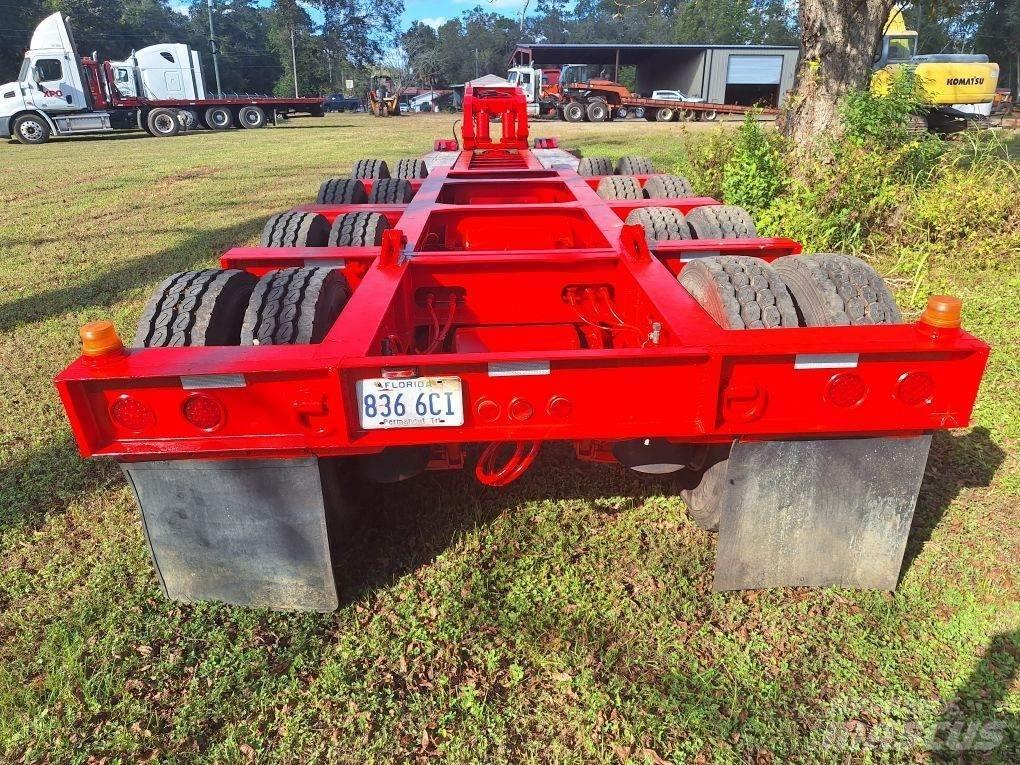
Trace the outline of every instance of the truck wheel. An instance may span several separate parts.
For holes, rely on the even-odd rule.
[[[643,188],[645,198],[653,199],[674,199],[692,196],[693,192],[687,179],[679,176],[666,174],[656,174],[647,178]]]
[[[629,113],[627,108],[622,106],[615,109],[615,117],[618,119],[626,119]]]
[[[745,256],[711,256],[697,259],[687,264],[680,272],[679,281],[702,307],[723,329],[748,329],[798,326],[797,314],[791,296],[780,274],[761,259]]]
[[[11,130],[13,137],[20,143],[28,145],[36,145],[44,143],[51,137],[51,131],[45,119],[35,114],[24,114],[14,120]]]
[[[756,226],[747,211],[740,207],[729,205],[712,205],[698,207],[688,213],[686,217],[695,239],[740,239],[757,238]]]
[[[233,124],[233,114],[229,108],[222,106],[213,106],[206,109],[204,115],[204,121],[207,127],[212,130],[224,130],[230,128]]]
[[[373,184],[368,200],[368,204],[405,204],[411,201],[414,194],[409,180],[401,178],[386,178],[376,180]]]
[[[238,122],[241,127],[248,129],[256,129],[264,127],[267,121],[265,113],[259,106],[250,105],[241,108],[238,113]]]
[[[170,137],[178,135],[182,131],[182,126],[177,111],[169,109],[158,108],[151,111],[148,115],[146,121],[149,133],[156,137]]]
[[[636,107],[633,111],[633,116],[639,119],[643,118],[647,118],[646,113],[646,109],[643,107]]]
[[[627,217],[624,223],[641,225],[644,229],[647,241],[684,240],[691,240],[691,232],[683,214],[674,208],[662,207],[648,207],[632,210]]]
[[[585,120],[586,114],[584,105],[579,102],[573,101],[563,106],[562,110],[563,116],[567,122],[578,123]]]
[[[725,479],[727,471],[728,459],[724,459],[707,468],[703,473],[699,482],[694,488],[682,490],[680,494],[686,505],[691,519],[702,529],[706,531],[717,531],[721,514],[721,502],[725,488]]]
[[[261,247],[317,247],[326,246],[329,237],[330,225],[325,217],[316,213],[289,211],[272,216],[266,223],[261,236]]]
[[[708,110],[706,111],[700,112],[700,118],[702,121],[711,122],[718,120],[718,112],[713,110]]]
[[[577,170],[578,174],[585,177],[613,175],[613,167],[611,159],[607,157],[584,157],[580,159]]]
[[[400,179],[422,179],[428,177],[428,170],[424,161],[417,158],[407,158],[398,160],[393,177]]]
[[[598,184],[597,192],[600,197],[607,200],[622,199],[642,199],[642,193],[641,186],[636,178],[629,176],[612,175],[603,177]]]
[[[242,345],[280,345],[311,344],[320,342],[335,322],[351,293],[346,277],[337,269],[318,267],[292,267],[270,272],[259,279],[249,300],[241,328],[240,340]]]
[[[588,102],[586,109],[586,115],[588,119],[593,122],[598,122],[607,121],[610,116],[610,110],[606,101],[599,98],[594,98]]]
[[[894,324],[903,321],[900,312],[884,281],[874,268],[859,258],[839,253],[821,253],[812,255],[785,256],[774,261],[772,266],[781,275],[793,298],[802,326],[812,327],[841,325]]]
[[[655,110],[654,115],[656,121],[663,122],[668,122],[674,120],[675,113],[673,109],[665,107]]]
[[[390,172],[387,164],[384,160],[378,159],[361,159],[356,162],[353,167],[351,173],[351,178],[367,179],[390,178]]]
[[[368,199],[364,185],[361,180],[349,178],[332,178],[324,181],[321,185],[316,200],[317,204],[361,204],[366,203]]]
[[[615,174],[620,175],[625,175],[648,174],[656,173],[656,169],[650,160],[646,157],[634,156],[623,156],[617,162],[615,168]]]
[[[336,218],[329,233],[329,246],[381,246],[383,232],[391,227],[385,216],[376,212],[358,212],[342,214]]]
[[[246,271],[234,270],[208,269],[174,274],[164,281],[152,294],[138,323],[133,345],[137,347],[166,347],[238,345],[240,341],[241,321],[257,279]]]

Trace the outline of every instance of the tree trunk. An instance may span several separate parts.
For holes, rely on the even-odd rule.
[[[836,133],[840,130],[839,101],[851,90],[868,87],[872,71],[872,65],[879,52],[887,19],[896,0],[799,0],[799,19],[801,30],[801,51],[794,87],[787,97],[780,119],[780,126],[784,133],[799,143],[810,141],[817,136]]]

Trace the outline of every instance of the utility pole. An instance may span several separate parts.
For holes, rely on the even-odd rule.
[[[477,79],[479,76],[479,68],[478,49],[476,48],[474,49],[475,67],[475,78]]]
[[[295,42],[294,27],[292,23],[290,31],[291,42],[292,62],[294,86],[295,98],[299,97],[298,75],[297,74],[296,61]]]
[[[210,47],[215,75],[217,93],[218,97],[222,95],[222,90],[218,65],[218,48],[215,36],[213,21],[213,0],[207,0],[208,4],[208,8],[210,43]]]

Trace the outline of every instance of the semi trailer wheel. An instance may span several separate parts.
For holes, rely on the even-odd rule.
[[[264,111],[258,106],[250,105],[241,108],[238,113],[238,122],[243,128],[250,129],[258,129],[264,127],[266,123],[266,116]]]
[[[384,160],[378,159],[361,159],[356,162],[353,167],[351,173],[351,178],[366,179],[390,178],[390,172],[387,164]]]
[[[610,117],[610,109],[606,101],[600,98],[596,98],[589,101],[586,108],[586,115],[589,121],[598,122],[607,121]]]
[[[222,346],[239,344],[242,317],[257,280],[248,272],[237,270],[208,269],[174,274],[164,281],[152,294],[138,323],[133,345],[138,347]]]
[[[12,134],[19,143],[30,145],[36,145],[44,143],[50,138],[51,131],[45,119],[35,114],[24,114],[15,119],[11,127]]]
[[[653,199],[672,199],[693,196],[693,191],[687,179],[679,176],[666,174],[651,175],[646,181],[643,188],[645,198]]]
[[[654,115],[655,120],[659,122],[668,122],[673,121],[675,114],[674,109],[663,107],[655,110]]]
[[[757,237],[756,227],[748,212],[741,207],[729,205],[712,205],[694,208],[686,216],[695,239],[744,239]]]
[[[311,344],[320,342],[335,322],[351,293],[346,277],[337,269],[318,267],[293,267],[271,272],[259,279],[250,297],[241,327],[241,345],[280,345]]]
[[[607,200],[620,199],[642,199],[642,189],[637,179],[631,176],[612,175],[603,177],[598,184],[597,192],[600,197]]]
[[[812,255],[786,256],[773,262],[772,266],[781,275],[793,298],[802,326],[812,327],[823,326],[901,323],[902,319],[900,312],[882,277],[868,264],[859,258],[839,253],[821,253]]]
[[[687,264],[680,273],[679,282],[723,329],[750,329],[798,326],[797,313],[790,294],[780,274],[763,260],[746,256],[711,256],[697,259]]]
[[[159,108],[150,111],[146,119],[146,125],[149,133],[156,137],[172,137],[178,135],[183,129],[176,110]]]
[[[356,212],[343,214],[335,219],[331,228],[328,241],[329,246],[381,246],[383,232],[391,227],[385,216],[376,212]]]
[[[376,180],[373,184],[368,200],[369,204],[405,204],[411,201],[414,193],[409,180],[401,178],[386,178]]]
[[[656,172],[654,165],[648,158],[639,156],[622,156],[617,162],[615,168],[615,174],[620,175],[650,174]]]
[[[633,116],[638,119],[642,118],[646,118],[646,109],[643,107],[636,107],[633,111]]]
[[[607,157],[584,157],[580,159],[577,169],[578,174],[585,177],[613,175],[613,165],[611,159]]]
[[[690,228],[683,214],[674,208],[662,207],[647,207],[633,210],[627,216],[625,223],[641,225],[644,229],[647,241],[691,240]]]
[[[317,204],[362,204],[368,201],[364,185],[361,180],[349,178],[332,178],[324,181],[321,185],[316,200]]]
[[[710,122],[718,120],[718,112],[713,110],[708,110],[706,111],[700,112],[700,118],[702,121],[706,121]]]
[[[320,247],[326,245],[329,237],[330,227],[328,220],[323,216],[315,213],[288,211],[272,216],[265,225],[261,237],[261,247]]]
[[[573,101],[563,106],[562,111],[563,117],[568,122],[575,123],[584,122],[586,115],[585,106],[579,102]]]
[[[212,130],[224,130],[230,128],[233,124],[233,115],[230,109],[224,106],[213,106],[206,109],[204,113],[204,121],[206,126]]]
[[[428,170],[424,161],[417,158],[406,158],[398,160],[395,170],[392,177],[400,179],[422,179],[428,177]]]
[[[702,473],[700,480],[694,488],[681,490],[680,495],[687,507],[688,513],[697,526],[706,531],[717,531],[721,514],[721,504],[724,491],[727,468],[727,461],[725,459],[709,467]]]

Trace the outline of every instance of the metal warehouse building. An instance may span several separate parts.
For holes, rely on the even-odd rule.
[[[600,68],[603,77],[618,80],[621,67],[636,68],[636,91],[646,97],[655,89],[678,89],[690,96],[700,96],[711,102],[750,105],[757,103],[778,106],[793,83],[799,51],[798,47],[757,45],[731,46],[720,45],[594,44],[518,44],[512,58],[512,64],[550,68],[570,64],[585,64]]]

